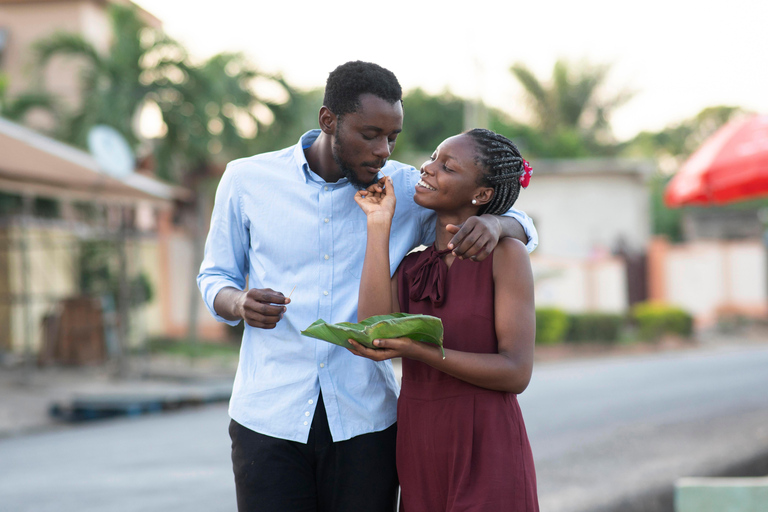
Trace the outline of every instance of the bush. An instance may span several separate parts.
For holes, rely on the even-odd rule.
[[[565,338],[569,342],[594,342],[615,343],[620,339],[621,332],[626,320],[623,315],[606,313],[588,313],[586,314],[573,314],[569,315],[569,328]]]
[[[665,333],[689,338],[693,329],[693,317],[688,313],[680,308],[660,303],[646,302],[636,304],[631,311],[632,320],[636,327],[639,338],[645,340],[659,340]]]
[[[568,330],[569,321],[567,313],[561,310],[554,308],[542,308],[536,310],[536,333],[535,340],[536,344],[556,344],[562,342]]]

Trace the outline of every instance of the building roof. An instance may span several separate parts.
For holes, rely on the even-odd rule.
[[[618,174],[639,176],[643,179],[648,178],[657,169],[653,160],[629,158],[581,158],[579,159],[537,159],[530,162],[534,168],[534,176],[539,175],[583,175],[590,174],[595,175],[610,174],[614,175]]]
[[[146,10],[129,0],[0,0],[0,5],[24,4],[28,5],[33,3],[37,4],[52,3],[69,3],[88,2],[103,5],[110,4],[133,5],[137,10],[142,21],[152,28],[161,28],[162,24],[162,21]]]
[[[102,171],[96,161],[89,153],[58,141],[0,117],[0,190],[54,198],[98,202],[111,202],[133,203],[140,201],[150,201],[163,205],[170,205],[171,200],[187,198],[190,193],[185,189],[167,184],[150,177],[134,174],[121,178],[112,177]]]

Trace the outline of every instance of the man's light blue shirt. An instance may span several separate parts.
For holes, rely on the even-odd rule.
[[[341,347],[299,334],[319,317],[328,322],[356,322],[358,293],[366,245],[366,216],[354,201],[355,188],[344,178],[335,183],[327,183],[309,168],[304,152],[320,134],[318,129],[306,133],[294,147],[230,162],[220,181],[198,282],[206,306],[219,321],[237,325],[217,315],[213,306],[216,295],[224,286],[245,289],[247,276],[248,288],[270,288],[288,295],[294,289],[284,317],[271,331],[246,325],[229,410],[231,418],[249,429],[269,436],[306,443],[321,389],[333,441],[338,442],[366,433],[384,430],[395,422],[399,389],[390,361],[376,362],[356,356]],[[390,242],[391,274],[411,249],[434,242],[435,213],[416,205],[412,198],[420,174],[414,167],[390,160],[381,171],[393,179],[397,201]],[[522,212],[512,210],[507,214],[519,219],[529,237],[529,252],[539,243],[532,221]]]

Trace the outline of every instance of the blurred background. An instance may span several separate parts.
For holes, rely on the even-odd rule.
[[[216,323],[202,304],[195,282],[216,186],[228,160],[294,145],[305,131],[316,127],[325,77],[337,64],[356,59],[376,62],[395,72],[404,88],[405,122],[393,158],[418,166],[444,138],[472,127],[486,127],[512,138],[535,169],[532,183],[516,204],[534,219],[541,241],[532,258],[536,286],[538,370],[522,401],[537,462],[542,510],[673,510],[676,481],[679,510],[700,510],[709,485],[679,483],[680,476],[768,475],[768,283],[766,251],[768,209],[768,40],[765,36],[766,2],[739,0],[715,10],[687,1],[651,1],[632,7],[607,1],[513,3],[481,1],[465,6],[402,0],[374,6],[349,1],[272,3],[229,0],[198,4],[176,0],[0,0],[0,387],[0,501],[14,504],[9,510],[234,510],[234,494],[228,462],[225,408],[243,330]],[[28,457],[43,446],[62,458],[58,474],[48,475]],[[72,444],[95,457],[75,468],[61,447]],[[87,419],[140,417],[144,423],[91,422]],[[142,453],[131,472],[114,464]],[[184,443],[176,437],[192,423],[211,430],[188,431]],[[150,449],[141,442],[164,438],[164,449]],[[45,508],[53,496],[67,496],[60,508]],[[78,473],[94,488],[73,485]],[[176,414],[149,417],[144,413],[170,410]]]

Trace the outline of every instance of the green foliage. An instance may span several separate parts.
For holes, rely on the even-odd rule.
[[[637,329],[638,338],[648,341],[657,340],[667,334],[688,337],[692,334],[693,326],[693,319],[691,315],[680,308],[661,303],[647,302],[636,304],[631,310],[631,318]]]
[[[111,3],[108,7],[112,25],[112,42],[107,54],[102,55],[79,34],[60,32],[36,43],[34,48],[39,66],[44,67],[55,57],[75,58],[83,63],[81,107],[74,111],[60,111],[59,139],[84,148],[90,128],[98,124],[106,124],[118,130],[134,148],[139,147],[140,137],[134,130],[137,117],[144,107],[153,103],[159,106],[166,132],[153,147],[158,176],[194,187],[218,163],[247,155],[253,138],[259,130],[266,131],[266,127],[256,114],[260,107],[268,112],[273,103],[260,100],[255,93],[254,84],[257,79],[270,79],[254,68],[242,54],[226,53],[215,55],[198,66],[191,63],[184,47],[160,31],[147,27],[137,14],[135,6]],[[273,83],[280,87],[281,79],[273,78]]]
[[[636,156],[670,160],[675,166],[679,166],[689,156],[709,137],[722,126],[739,115],[745,112],[742,108],[735,106],[716,106],[705,108],[693,117],[671,125],[658,132],[641,132],[633,139],[627,143],[622,153],[628,156]]]
[[[653,234],[666,236],[670,241],[679,242],[683,240],[682,225],[682,210],[678,208],[668,208],[664,203],[664,191],[672,176],[656,173],[649,181],[651,206],[651,210],[652,230]]]
[[[393,158],[398,159],[406,155],[430,155],[440,143],[447,138],[463,131],[464,100],[446,91],[435,97],[418,88],[406,93],[403,98],[404,120],[403,131],[398,137]]]
[[[148,340],[148,348],[151,353],[185,357],[186,358],[198,358],[237,359],[239,352],[239,344],[227,343],[201,342],[199,341],[193,342],[183,339],[156,338]]]
[[[536,344],[549,345],[560,343],[564,340],[569,328],[569,319],[568,314],[561,310],[556,308],[537,308],[535,313],[536,319],[536,335],[535,340]]]
[[[300,137],[308,130],[317,126],[319,111],[322,105],[324,90],[320,88],[304,91],[296,89],[284,81],[279,81],[288,93],[288,100],[284,103],[268,105],[274,116],[274,121],[269,126],[259,130],[258,136],[249,141],[249,153],[254,154],[280,149],[297,143]]]
[[[573,314],[569,315],[569,328],[565,338],[567,342],[592,342],[615,343],[620,339],[623,328],[626,322],[626,318],[622,315],[618,314],[602,313],[587,313],[585,314]]]
[[[611,113],[630,100],[635,93],[625,90],[608,97],[602,90],[610,69],[609,65],[593,65],[585,62],[576,64],[560,60],[555,63],[550,80],[546,82],[539,79],[525,65],[518,63],[509,69],[525,90],[528,103],[534,115],[537,133],[532,133],[527,145],[535,156],[555,158],[606,155],[614,154],[617,147],[613,140],[609,122]]]

